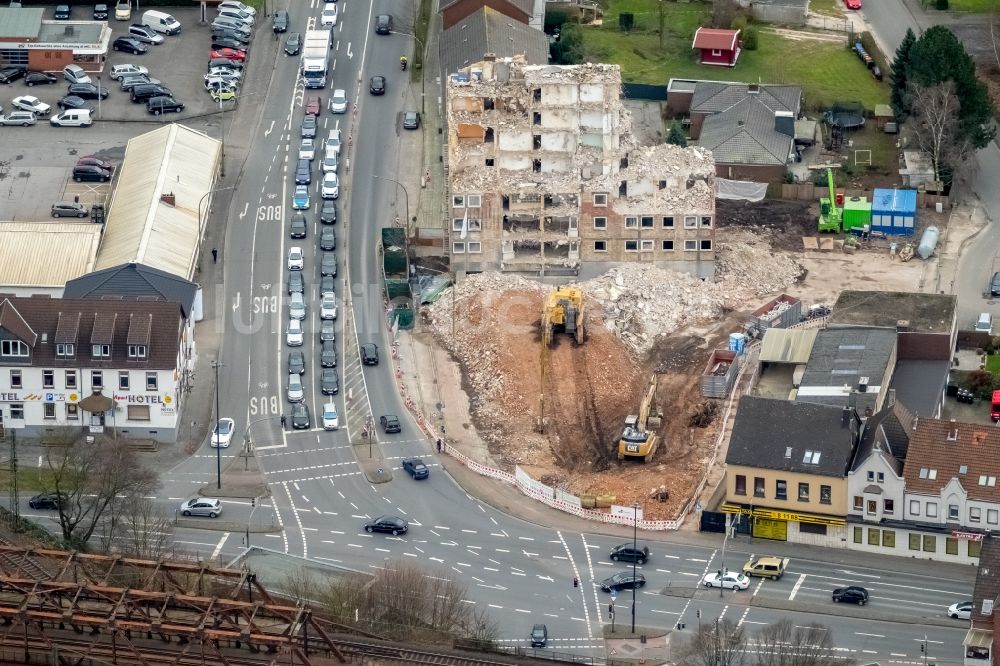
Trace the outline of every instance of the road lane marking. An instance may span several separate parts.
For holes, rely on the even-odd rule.
[[[885,638],[885,635],[860,632],[855,632],[854,631],[855,635],[862,636],[880,638]]]
[[[801,574],[799,578],[794,585],[789,597],[789,601],[793,601],[802,585],[806,579],[806,574]]]

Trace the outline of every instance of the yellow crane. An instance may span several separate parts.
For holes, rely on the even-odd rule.
[[[562,287],[550,293],[547,297],[542,316],[542,323],[543,345],[550,345],[556,332],[560,332],[573,336],[577,344],[582,344],[584,340],[584,302],[582,289],[570,287]]]
[[[618,443],[618,459],[622,460],[626,458],[640,459],[644,462],[648,462],[654,454],[659,443],[659,439],[655,431],[660,427],[662,421],[658,411],[654,407],[653,402],[656,390],[656,376],[653,375],[640,405],[639,415],[627,415],[621,437]]]

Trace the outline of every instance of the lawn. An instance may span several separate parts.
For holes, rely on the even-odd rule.
[[[960,12],[985,13],[996,10],[1000,10],[1000,2],[997,0],[950,0],[949,5],[951,10]],[[925,3],[925,7],[934,5],[931,3]]]
[[[986,370],[987,370],[995,375],[1000,375],[1000,354],[990,354],[986,356]]]
[[[689,78],[801,85],[803,91],[805,109],[814,109],[839,101],[858,101],[871,110],[875,104],[889,102],[889,84],[876,82],[845,43],[788,39],[766,31],[768,26],[762,26],[757,51],[743,51],[735,69],[699,65],[691,48],[692,38],[697,27],[707,22],[709,6],[701,3],[662,3],[665,12],[663,48],[657,30],[658,23],[657,4],[654,0],[612,0],[601,26],[584,27],[584,45],[586,60],[615,63],[622,66],[623,79],[628,82],[665,84],[672,78]],[[629,34],[619,31],[618,17],[625,10],[635,14],[635,27]]]
[[[18,487],[19,493],[25,498],[43,491],[51,491],[54,487],[52,471],[47,467],[23,467],[19,466],[17,472]],[[0,492],[9,492],[11,488],[11,476],[9,471],[0,470]]]

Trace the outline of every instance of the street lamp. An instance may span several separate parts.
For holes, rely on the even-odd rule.
[[[404,185],[398,181],[387,177],[375,175],[373,172],[372,177],[376,179],[384,180],[392,182],[399,186],[404,191],[406,218],[406,222],[407,238],[410,238],[411,220],[409,212],[408,192]]]
[[[410,36],[420,44],[421,52],[421,56],[420,60],[421,64],[421,71],[420,75],[421,83],[421,114],[425,114],[425,83],[426,71],[423,66],[424,62],[424,55],[426,51],[426,48],[422,40],[412,33],[409,33],[397,30],[392,32],[399,34]]]
[[[198,204],[198,228],[199,238],[204,238],[205,220],[209,211],[207,207],[204,216],[202,214],[202,205],[209,196],[218,192],[235,189],[235,186],[225,186],[227,187],[215,188],[210,190],[201,197]],[[196,247],[195,252],[199,249]]]
[[[638,509],[638,504],[633,504],[634,511],[633,524],[633,574],[631,618],[631,633],[635,634],[636,616],[636,586],[635,582],[636,578],[637,557],[634,556],[637,551],[637,531]]]
[[[221,440],[220,421],[221,419],[219,398],[220,394],[219,375],[219,368],[222,364],[217,360],[211,362],[211,364],[215,372],[216,390],[215,394],[216,420],[215,432],[213,435],[213,443],[215,446],[217,454],[217,489],[221,489]]]

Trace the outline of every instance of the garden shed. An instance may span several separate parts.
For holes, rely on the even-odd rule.
[[[871,208],[871,230],[889,235],[911,235],[915,233],[915,219],[917,202],[916,191],[908,189],[895,189],[879,188],[874,190]]]

